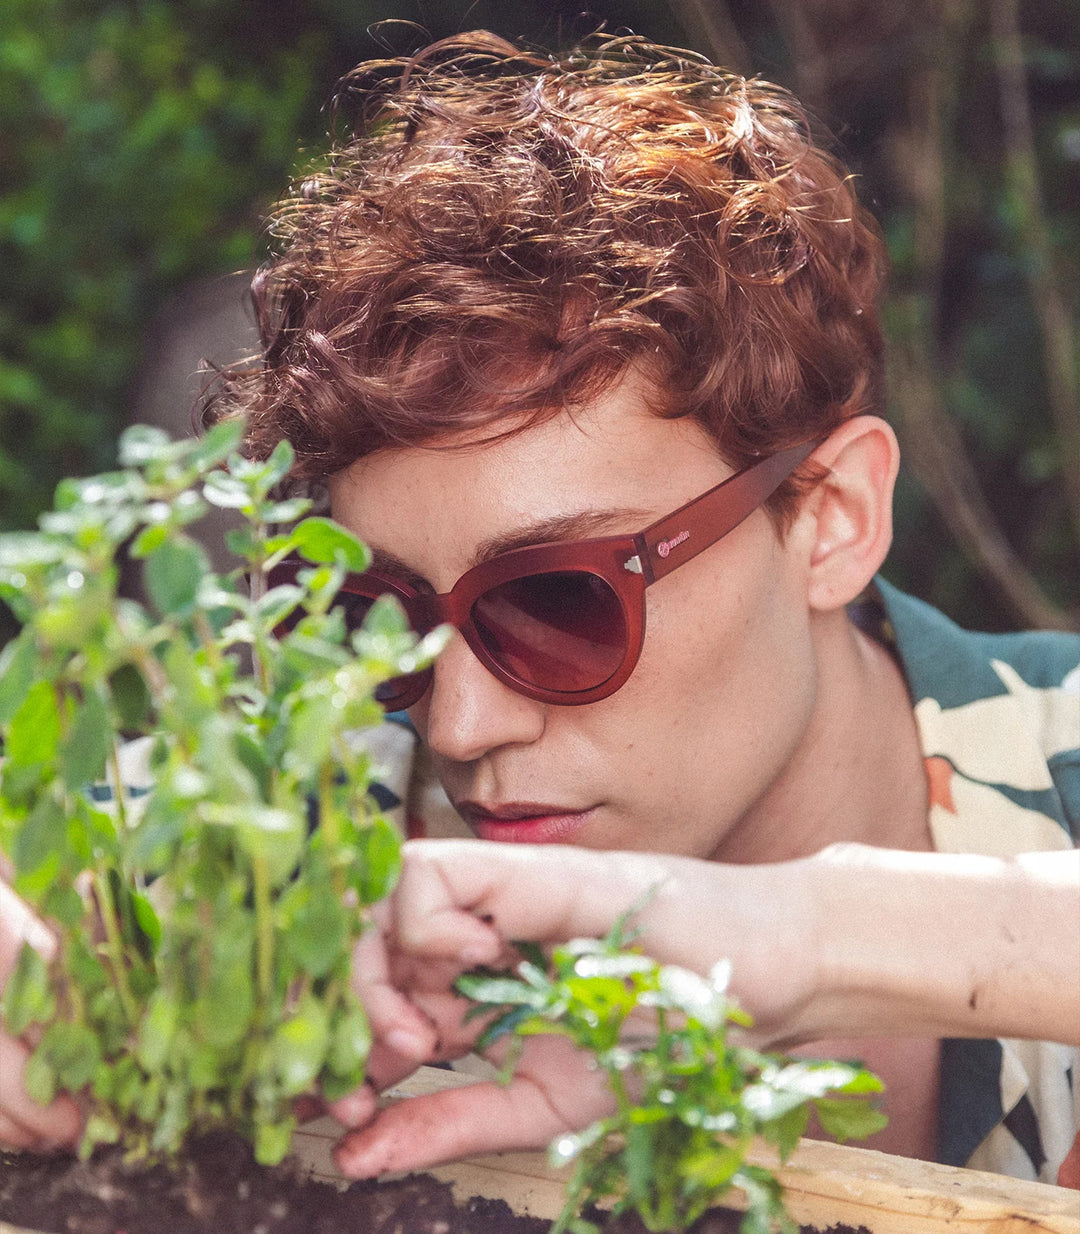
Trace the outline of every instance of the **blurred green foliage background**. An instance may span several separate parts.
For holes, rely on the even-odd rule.
[[[1080,254],[1080,0],[836,0],[598,0],[589,6],[551,0],[4,0],[0,22],[0,528],[31,527],[60,477],[111,467],[155,314],[192,281],[252,267],[258,259],[264,210],[324,140],[326,103],[339,76],[361,58],[412,49],[430,38],[482,27],[547,48],[565,46],[601,25],[704,51],[720,63],[791,86],[828,130],[861,180],[862,194],[884,223],[896,271],[886,313],[891,343],[892,413],[907,453],[889,576],[972,626],[999,629],[1033,624],[1080,625],[1080,408],[1078,404],[1077,320]]]

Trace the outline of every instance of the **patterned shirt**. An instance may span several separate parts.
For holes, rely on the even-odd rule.
[[[876,588],[887,624],[885,638],[892,641],[909,685],[930,788],[930,827],[938,851],[1007,857],[1026,852],[1064,850],[1080,842],[1080,635],[1060,633],[980,634],[962,630],[934,609],[879,580]],[[957,1039],[943,1041],[937,1153],[938,1161],[1053,1183],[1080,1125],[1080,1052],[1074,1047],[1034,1041]],[[1080,947],[1080,937],[1060,940],[1062,946]]]

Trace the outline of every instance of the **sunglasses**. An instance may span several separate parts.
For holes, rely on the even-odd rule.
[[[610,696],[626,682],[638,661],[645,636],[645,589],[724,537],[764,503],[821,441],[793,446],[753,464],[635,534],[526,546],[494,557],[466,571],[446,594],[424,593],[375,569],[347,576],[334,602],[350,629],[359,627],[376,598],[389,592],[401,603],[414,630],[421,636],[444,622],[458,629],[477,658],[497,679],[525,697],[558,705],[584,705]],[[389,712],[414,705],[431,685],[431,668],[384,682],[375,695]],[[269,572],[270,586],[293,581],[306,562],[287,558]],[[295,624],[303,612],[297,612],[286,624]]]

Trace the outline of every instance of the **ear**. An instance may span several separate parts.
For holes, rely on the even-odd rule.
[[[860,415],[845,422],[814,452],[812,459],[829,471],[806,498],[798,520],[808,519],[802,530],[809,548],[807,584],[809,605],[815,610],[828,611],[840,608],[855,599],[877,573],[891,545],[893,492],[899,461],[899,447],[893,429],[878,416]]]

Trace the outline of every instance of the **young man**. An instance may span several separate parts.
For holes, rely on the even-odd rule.
[[[1080,815],[1080,637],[971,637],[874,578],[889,548],[897,440],[880,416],[882,242],[840,166],[811,143],[795,103],[775,88],[731,78],[694,57],[623,40],[557,62],[523,55],[490,36],[473,36],[403,62],[364,66],[347,83],[360,108],[359,134],[278,213],[279,252],[254,283],[265,349],[258,367],[227,374],[217,411],[246,413],[257,453],[287,436],[297,449],[299,477],[328,480],[333,513],[375,549],[375,570],[350,590],[397,593],[420,626],[448,618],[459,630],[430,673],[393,684],[387,708],[406,707],[453,804],[481,840],[412,843],[400,892],[357,969],[380,1041],[372,1059],[373,1089],[426,1060],[468,1049],[449,982],[462,967],[502,956],[506,939],[602,932],[650,886],[658,890],[640,916],[644,943],[656,956],[702,969],[731,956],[736,992],[757,1020],[757,1041],[864,1059],[887,1080],[890,1121],[879,1147],[1030,1176],[1055,1178],[1077,1131],[1071,1081],[1080,1031],[1080,876],[1070,831]],[[594,1116],[603,1100],[585,1066],[557,1042],[535,1040],[509,1090],[482,1084],[373,1115],[372,1091],[338,1104],[351,1130],[338,1152],[348,1174],[407,1168],[476,1150],[535,1145]],[[6,1118],[27,1118],[10,1084]]]

